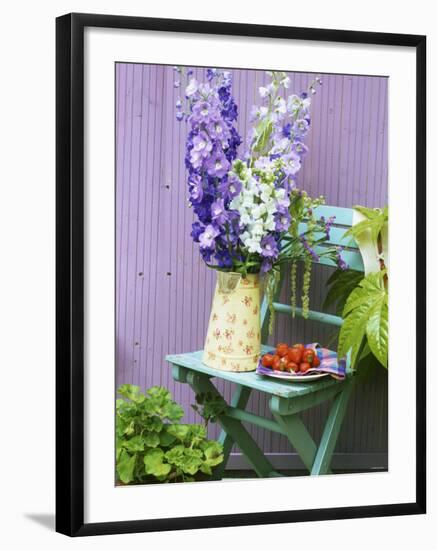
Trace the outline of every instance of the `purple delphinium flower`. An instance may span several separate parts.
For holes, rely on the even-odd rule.
[[[342,250],[343,252],[343,247],[339,246],[337,249],[336,256],[338,268],[344,271],[348,269],[350,269],[349,268],[348,264],[344,261],[341,255]]]
[[[229,129],[226,124],[223,120],[217,120],[209,123],[207,127],[207,131],[209,136],[214,139],[220,140],[223,145],[226,146],[228,145],[228,138],[230,137],[230,133]]]
[[[192,205],[198,204],[202,202],[203,196],[203,190],[202,181],[200,176],[196,174],[192,174],[189,178],[189,200]]]
[[[189,200],[199,221],[192,228],[191,234],[194,241],[200,243],[200,249],[203,259],[208,262],[214,258],[221,267],[233,267],[232,259],[229,253],[229,246],[235,251],[234,258],[238,256],[238,241],[241,231],[239,225],[239,212],[229,210],[229,203],[241,188],[241,183],[227,178],[231,163],[237,156],[237,149],[242,140],[233,125],[237,112],[236,106],[230,91],[231,83],[231,73],[218,69],[210,69],[207,74],[208,83],[199,83],[192,77],[185,91],[188,105],[188,114],[184,113],[177,117],[188,121],[190,128],[187,138],[185,164],[188,171]],[[177,102],[176,111],[182,113],[182,102]]]
[[[274,76],[267,87],[263,105],[252,112],[257,125],[249,140],[249,148],[243,158],[251,159],[246,165],[234,163],[241,139],[234,125],[238,115],[238,110],[231,92],[232,77],[230,72],[219,69],[207,69],[205,82],[197,82],[192,76],[185,91],[184,108],[179,100],[176,105],[177,117],[188,122],[189,130],[186,147],[185,164],[188,171],[189,201],[198,220],[193,225],[191,234],[195,242],[199,242],[202,256],[205,261],[214,261],[219,268],[237,268],[236,261],[247,261],[247,250],[252,250],[256,261],[260,261],[262,272],[267,272],[274,267],[280,253],[281,236],[290,226],[290,193],[296,184],[296,175],[301,167],[301,158],[308,148],[302,143],[310,124],[308,113],[311,99],[305,95],[286,97],[281,96]],[[268,140],[260,146],[259,125],[267,115],[273,126],[266,134]],[[182,69],[178,78],[185,79]]]
[[[206,225],[210,224],[212,220],[211,217],[211,205],[213,201],[213,196],[208,193],[204,193],[203,198],[201,202],[197,204],[193,204],[193,209],[198,218],[200,222]]]
[[[204,248],[200,247],[200,253],[202,257],[202,259],[206,262],[210,262],[213,256],[214,251],[212,249]]]
[[[306,154],[308,150],[308,148],[303,142],[299,141],[295,141],[292,146],[292,151],[297,154],[297,155],[302,156]]]
[[[284,210],[281,214],[281,212],[276,213],[275,218],[275,231],[281,232],[286,231],[287,231],[290,225],[291,218],[290,214],[288,210]]]
[[[319,261],[320,258],[314,250],[309,244],[304,235],[301,235],[300,238],[302,244],[309,254],[313,257],[314,261]]]
[[[228,249],[223,249],[219,250],[215,253],[214,257],[217,261],[218,266],[220,267],[224,267],[228,268],[232,266],[233,265],[232,258],[230,254]]]
[[[284,156],[284,160],[286,160],[286,163],[284,167],[284,172],[288,175],[294,175],[299,171],[301,167],[301,163],[300,158],[295,152],[291,151],[288,155]]]
[[[210,139],[207,133],[203,131],[196,135],[192,139],[192,147],[190,151],[190,161],[194,168],[198,168],[203,164],[203,159],[207,158],[210,154],[213,148],[213,144]]]
[[[324,231],[327,239],[331,238],[330,237],[330,231],[331,227],[335,220],[335,216],[332,216],[327,219],[326,221],[323,215],[320,219],[320,222],[322,222],[323,228]]]
[[[242,186],[241,182],[233,173],[229,173],[227,177],[222,179],[221,183],[219,184],[218,189],[222,197],[226,200],[231,200],[241,192]]]
[[[220,226],[224,225],[227,222],[228,218],[225,207],[224,201],[221,197],[212,203],[211,208],[211,215],[213,222]]]
[[[212,154],[207,160],[205,165],[207,169],[209,175],[221,178],[227,173],[230,167],[230,164],[223,152],[220,148],[216,147]]]
[[[282,135],[285,137],[289,138],[291,137],[291,133],[292,127],[291,123],[288,123],[284,125],[282,129]]]
[[[276,258],[279,253],[276,241],[272,234],[268,234],[262,239],[260,244],[262,249],[261,256],[269,258]]]
[[[215,100],[210,100],[208,101],[204,100],[195,103],[192,109],[192,114],[190,118],[191,122],[198,125],[203,124],[208,124],[215,121],[219,120],[220,114],[218,108],[218,102]]]
[[[204,232],[199,235],[200,248],[206,248],[211,250],[215,250],[215,238],[221,233],[216,227],[210,224],[205,227]]]
[[[293,126],[293,130],[295,134],[302,137],[306,135],[309,129],[309,120],[307,119],[299,119],[298,121],[297,119]]]
[[[199,242],[199,238],[202,233],[204,232],[205,228],[203,225],[198,222],[193,222],[192,227],[191,236],[195,242]]]

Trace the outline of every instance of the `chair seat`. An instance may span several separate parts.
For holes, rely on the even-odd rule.
[[[311,382],[305,383],[303,382],[295,383],[287,381],[275,380],[256,374],[255,371],[249,372],[239,372],[223,371],[211,368],[202,363],[203,349],[195,352],[171,355],[167,355],[166,359],[169,363],[183,367],[212,377],[216,377],[253,389],[265,392],[269,394],[284,398],[289,398],[298,397],[312,393],[343,383],[343,381],[336,380],[331,377],[324,378]],[[262,354],[266,353],[273,350],[272,346],[262,345]]]

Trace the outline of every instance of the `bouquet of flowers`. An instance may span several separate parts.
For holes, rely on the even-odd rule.
[[[308,295],[312,259],[319,258],[313,247],[329,240],[329,230],[333,220],[316,219],[312,211],[323,202],[323,196],[312,200],[304,191],[297,189],[296,178],[308,149],[304,142],[310,127],[310,104],[316,85],[321,85],[321,79],[316,77],[307,90],[299,95],[288,93],[291,83],[289,76],[282,72],[269,72],[270,84],[259,88],[260,104],[253,107],[251,114],[252,127],[246,140],[245,152],[239,156],[238,149],[242,141],[235,126],[239,111],[232,95],[232,76],[229,70],[207,69],[205,82],[198,82],[190,69],[175,67],[177,75],[176,87],[183,87],[185,94],[176,102],[176,119],[188,122],[189,130],[186,146],[185,162],[188,173],[189,203],[198,219],[193,223],[191,235],[199,246],[202,257],[210,268],[240,273],[244,277],[251,273],[266,273],[266,291],[271,303],[278,283],[281,265],[291,263],[292,305],[296,303],[296,262],[302,260],[305,266],[303,301],[304,315],[308,310]],[[322,253],[342,263],[339,249],[327,246]],[[299,225],[306,223],[306,230],[299,233]]]

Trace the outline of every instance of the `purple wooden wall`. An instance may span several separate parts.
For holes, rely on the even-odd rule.
[[[202,347],[208,321],[215,274],[205,267],[189,235],[193,217],[186,201],[186,178],[184,163],[186,124],[175,121],[174,106],[179,90],[173,88],[174,73],[171,67],[135,64],[116,64],[116,383],[135,383],[145,388],[157,384],[169,387],[177,400],[186,407],[186,421],[198,421],[189,405],[194,401],[188,386],[173,383],[169,367],[163,359],[166,354],[191,351]],[[350,207],[355,204],[379,206],[387,202],[387,78],[340,75],[321,75],[324,83],[313,98],[312,113],[312,128],[307,141],[310,150],[299,176],[300,186],[313,195],[325,194],[327,204]],[[360,388],[349,410],[346,426],[338,446],[339,452],[373,452],[386,450],[386,380],[378,375],[367,386]],[[233,90],[239,109],[239,130],[242,137],[247,135],[250,108],[257,100],[257,89],[267,80],[263,71],[234,70]],[[327,342],[331,334],[316,323],[277,319],[275,340]],[[253,434],[266,451],[277,453],[291,452],[288,443],[281,436],[254,429]],[[312,290],[312,306],[322,301],[327,268],[314,270]],[[316,75],[289,73],[292,80],[291,92],[303,92]],[[312,431],[317,437],[327,408],[320,407],[305,417]],[[251,409],[260,414],[269,414],[263,397],[256,394],[251,399]],[[205,71],[197,69],[194,76],[203,80]],[[221,384],[226,396],[230,396],[231,386]],[[366,417],[363,421],[361,410],[366,403]]]

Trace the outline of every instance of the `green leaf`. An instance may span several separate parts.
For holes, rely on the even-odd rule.
[[[127,384],[119,386],[118,392],[119,394],[136,403],[141,403],[145,400],[145,396],[140,391],[139,386]]]
[[[121,481],[126,484],[130,483],[134,478],[134,471],[136,458],[135,454],[131,456],[125,451],[123,450],[121,454],[120,459],[116,467],[118,475]]]
[[[330,288],[324,301],[323,308],[325,309],[336,303],[336,311],[340,315],[344,308],[346,301],[351,293],[363,279],[364,275],[362,272],[356,271],[350,269],[345,271],[338,269],[329,277],[327,284]]]
[[[362,304],[345,318],[339,334],[338,353],[338,357],[344,357],[351,349],[351,366],[354,367],[358,352],[362,339],[366,332],[367,314],[369,307],[367,304]]]
[[[179,424],[181,425],[175,424],[177,425],[172,425],[168,426],[167,430],[169,434],[173,435],[177,440],[183,441],[185,440],[189,432],[189,426],[184,424]]]
[[[338,351],[339,356],[344,356],[350,349],[351,353],[351,367],[355,366],[363,338],[367,335],[368,344],[372,352],[382,364],[386,365],[387,359],[388,337],[388,321],[387,292],[384,285],[384,271],[368,274],[359,284],[357,288],[350,294],[343,311],[344,321],[339,334]]]
[[[183,464],[184,458],[184,453],[185,447],[182,445],[177,445],[175,446],[165,453],[165,457],[166,459],[169,463],[179,467]]]
[[[171,445],[176,439],[172,434],[168,433],[167,429],[165,429],[159,433],[160,445],[163,447],[167,447]]]
[[[202,457],[202,451],[199,449],[194,449],[190,447],[184,449],[184,458],[181,467],[184,472],[190,475],[195,475],[199,470],[203,462]]]
[[[156,447],[159,445],[160,441],[160,437],[157,433],[153,432],[149,432],[144,438],[144,443],[149,447]]]
[[[217,417],[218,417],[226,412],[228,406],[226,402],[223,397],[217,394],[211,392],[207,392],[196,395],[196,401],[198,405],[192,405],[193,410],[195,410],[199,415],[203,417],[206,423],[216,421]]]
[[[162,416],[173,422],[180,420],[184,415],[184,409],[179,405],[173,402],[170,402],[164,407],[162,412]]]
[[[343,238],[350,236],[357,238],[365,231],[370,230],[372,239],[375,243],[382,229],[388,222],[388,211],[387,207],[380,209],[369,209],[364,207],[356,206],[353,208],[368,218],[361,221],[344,233]]]
[[[171,399],[171,394],[169,390],[163,387],[159,386],[153,386],[146,391],[147,395],[155,399],[159,399],[160,401],[164,401],[170,399]]]
[[[374,355],[383,366],[387,368],[388,354],[388,309],[387,296],[384,299],[376,303],[369,315],[366,332],[369,347]]]
[[[145,442],[142,436],[141,435],[137,435],[133,437],[124,442],[123,446],[129,451],[132,452],[139,452],[144,450],[144,446]]]
[[[223,446],[220,442],[211,440],[212,441],[206,441],[202,447],[202,449],[207,459],[213,459],[219,457],[223,452]]]
[[[160,478],[169,474],[171,470],[171,465],[163,462],[164,456],[164,452],[160,449],[152,449],[148,451],[144,457],[144,461],[145,469],[146,474],[155,476]]]
[[[207,475],[212,475],[212,469],[210,465],[205,462],[201,465],[200,470],[201,472]]]

